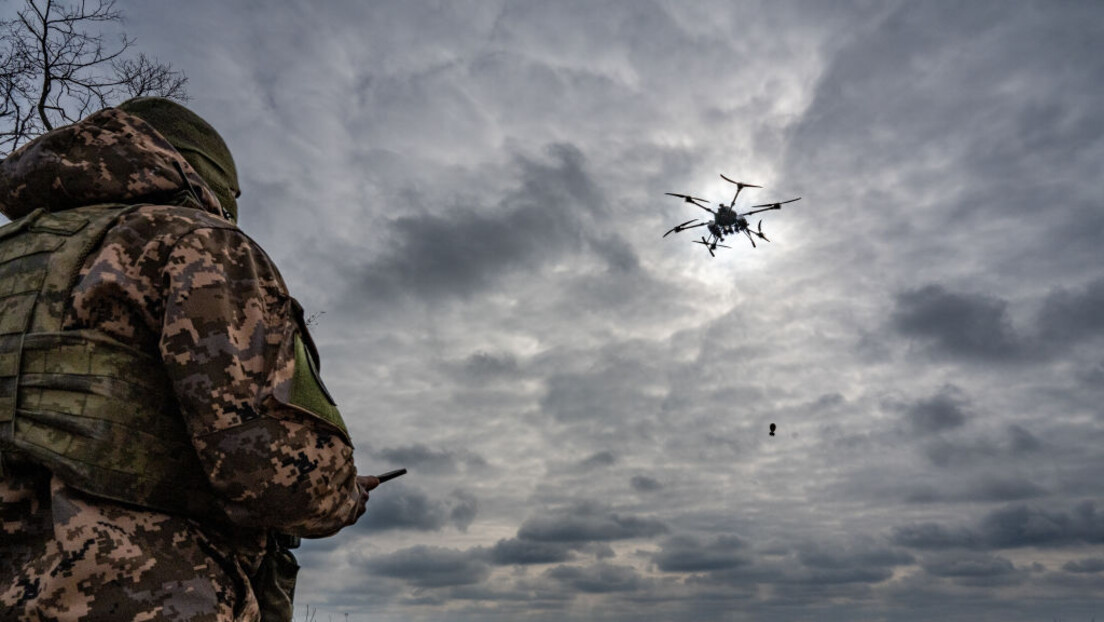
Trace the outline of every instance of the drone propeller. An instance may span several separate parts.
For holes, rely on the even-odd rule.
[[[763,233],[761,228],[762,220],[760,220],[758,224],[758,231],[755,232],[757,236],[761,238],[763,240],[770,242],[770,240]]]
[[[751,232],[747,229],[742,230],[744,231],[744,232],[747,236],[753,247],[753,248],[757,248],[757,247]]]
[[[687,203],[690,203],[699,207],[713,214],[716,214],[716,212],[708,207],[700,204],[698,201],[706,201],[706,199],[699,198],[688,195],[679,194],[675,193],[665,193],[665,194],[681,198]]]
[[[694,243],[698,243],[704,245],[707,249],[712,257],[715,257],[714,248],[717,245],[714,243],[712,244],[706,241],[704,237],[702,237],[701,241],[694,241]]]
[[[683,230],[703,226],[704,226],[708,223],[701,223],[691,226],[687,226],[688,224],[696,221],[698,219],[692,219],[674,227],[666,232],[662,237],[666,237],[668,235],[673,232],[677,233]]]
[[[739,194],[743,188],[747,187],[756,188],[761,188],[762,186],[740,182],[731,179],[721,174],[722,179],[731,183],[737,185],[737,191],[730,204],[729,207],[732,207],[735,203],[737,199]]]
[[[701,244],[705,246],[709,251],[711,256],[716,257],[713,251],[717,248],[732,248],[726,245],[720,244],[715,240],[711,242],[707,241],[705,237],[703,236],[700,241],[692,241],[695,243]]]
[[[797,198],[785,201],[778,202],[758,205],[751,206],[754,208],[765,207],[769,207],[772,209],[780,209],[781,205],[797,201],[801,199],[801,197],[797,197]],[[752,211],[748,213],[753,213]]]
[[[747,183],[743,182],[738,182],[729,178],[722,174],[720,176],[725,180],[736,185],[741,188],[746,187],[761,188],[762,186]]]
[[[708,202],[706,199],[695,197],[688,195],[668,192],[667,195],[682,198],[684,202],[691,203],[701,206],[699,202]]]

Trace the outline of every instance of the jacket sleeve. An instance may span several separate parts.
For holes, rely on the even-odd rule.
[[[340,416],[292,399],[305,374],[303,341],[309,343],[299,310],[270,259],[253,241],[236,229],[201,228],[178,239],[163,272],[164,314],[159,347],[198,456],[216,493],[225,501],[224,509],[232,521],[246,527],[268,528],[304,537],[328,536],[355,520],[359,496],[351,443]],[[317,381],[313,363],[308,373]]]

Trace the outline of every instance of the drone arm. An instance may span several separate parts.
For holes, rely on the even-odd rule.
[[[773,206],[764,208],[750,211],[741,215],[744,216],[751,215],[757,213],[773,210],[780,210],[782,206],[778,205]]]

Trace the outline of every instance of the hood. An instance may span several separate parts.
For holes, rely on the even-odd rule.
[[[108,108],[94,114],[77,123],[59,128],[39,137],[16,150],[0,163],[0,212],[14,221],[40,207],[52,212],[101,203],[179,203],[170,199],[182,192],[193,194],[204,211],[222,217],[221,207],[215,195],[189,163],[165,138],[142,119],[117,109]]]

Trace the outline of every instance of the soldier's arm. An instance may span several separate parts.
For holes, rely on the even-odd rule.
[[[275,267],[261,249],[237,229],[204,228],[177,240],[162,278],[166,292],[160,348],[197,453],[231,520],[245,526],[272,528],[299,536],[326,536],[353,522],[363,510],[363,492],[357,481],[347,429],[311,367],[314,360],[296,307]]]

